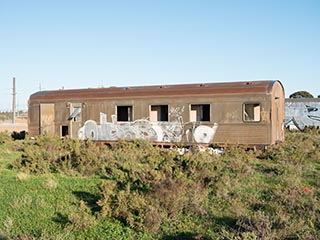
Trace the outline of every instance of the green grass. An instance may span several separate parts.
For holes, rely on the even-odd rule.
[[[101,180],[95,177],[70,177],[55,175],[28,176],[28,179],[19,180],[15,174],[3,175],[0,178],[0,213],[0,219],[2,235],[15,238],[26,236],[45,239],[54,239],[58,238],[67,239],[77,239],[81,238],[92,239],[115,239],[125,239],[139,234],[124,227],[119,222],[106,219],[97,219],[94,212],[100,209],[95,203],[97,199],[98,190],[97,186]],[[79,205],[80,201],[86,202],[88,206],[84,215],[79,214]],[[86,221],[86,216],[91,218],[92,222],[88,225],[82,226],[82,221]],[[69,219],[72,214],[81,216],[81,218],[76,219],[71,223]]]
[[[320,150],[320,136],[318,131],[286,133],[286,142],[262,152],[247,151],[241,148],[229,147],[223,156],[212,156],[202,152],[180,155],[173,150],[163,150],[156,148],[145,142],[121,142],[111,149],[88,142],[84,143],[70,140],[63,141],[46,137],[35,140],[12,141],[10,137],[0,134],[0,239],[320,239]]]
[[[72,177],[59,174],[54,174],[34,175],[20,172],[18,169],[12,169],[9,165],[19,157],[20,153],[14,150],[16,147],[16,143],[10,141],[0,144],[0,239],[86,239],[116,239],[145,238],[146,234],[138,233],[124,226],[119,221],[111,219],[99,219],[96,215],[99,208],[96,203],[99,196],[99,185],[101,181],[100,177],[93,176],[89,177]],[[80,201],[87,203],[83,215],[79,214]],[[91,218],[90,224],[82,226],[82,221],[89,220],[84,217]],[[77,219],[78,214],[81,218]],[[69,216],[77,216],[72,218]]]

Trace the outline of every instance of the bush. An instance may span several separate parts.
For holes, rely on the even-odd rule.
[[[82,175],[89,176],[100,173],[104,171],[104,163],[108,154],[108,150],[105,146],[96,144],[89,141],[83,141],[68,139],[70,138],[61,139],[57,137],[40,136],[33,140],[25,140],[20,146],[19,150],[22,156],[13,163],[13,167],[32,173],[40,174],[52,172],[52,173],[57,172],[63,173],[69,175]]]
[[[93,231],[95,222],[103,221],[112,218],[135,230],[150,234],[159,235],[164,239],[173,239],[183,237],[205,239],[315,239],[319,238],[320,226],[319,178],[320,138],[318,130],[310,129],[303,132],[286,132],[286,142],[270,147],[265,151],[249,151],[237,146],[226,146],[223,156],[218,156],[196,150],[180,155],[178,150],[154,147],[148,142],[139,140],[131,142],[120,141],[109,147],[89,141],[53,138],[48,136],[38,137],[34,140],[26,140],[15,142],[22,156],[12,164],[21,171],[38,174],[47,173],[61,173],[69,175],[93,176],[101,178],[99,193],[95,193],[98,207],[98,216],[85,207],[86,202],[80,203],[81,217],[77,217],[76,213],[68,215],[68,221],[73,229]],[[91,224],[82,223],[82,219]]]
[[[3,144],[7,142],[11,142],[12,140],[12,139],[9,134],[8,132],[0,132],[0,144]]]
[[[106,165],[107,171],[105,178],[110,179],[101,183],[101,198],[98,203],[102,208],[101,215],[114,217],[122,221],[137,230],[144,231],[157,232],[164,223],[172,220],[176,221],[185,214],[189,215],[206,214],[205,203],[207,192],[204,187],[206,175],[200,176],[201,172],[197,172],[196,168],[203,169],[202,157],[197,158],[196,155],[188,154],[181,156],[176,151],[170,151],[152,147],[150,143],[138,141],[133,143],[121,142],[113,147],[113,156]],[[192,179],[198,179],[194,182]]]

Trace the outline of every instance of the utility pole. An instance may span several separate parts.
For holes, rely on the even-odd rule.
[[[16,88],[15,77],[13,77],[13,92],[12,96],[13,94],[12,107],[12,123],[15,124],[16,120]]]

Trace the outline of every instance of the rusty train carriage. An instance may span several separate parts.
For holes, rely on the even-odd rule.
[[[280,81],[251,81],[247,82],[190,84],[156,86],[126,87],[116,87],[89,89],[42,91],[32,94],[29,100],[29,133],[31,137],[45,133],[58,135],[62,137],[68,135],[74,138],[110,141],[115,141],[123,138],[129,140],[136,138],[141,138],[160,143],[173,143],[182,142],[188,144],[201,143],[210,144],[214,143],[218,144],[231,143],[261,146],[269,145],[284,140],[284,90]]]

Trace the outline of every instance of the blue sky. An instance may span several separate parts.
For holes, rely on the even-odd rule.
[[[302,90],[308,91],[316,97],[320,94],[320,0],[193,0],[134,0],[122,1],[94,0],[90,1],[74,0],[37,1],[33,0],[0,0],[0,110],[11,110],[12,77],[16,77],[18,109],[27,109],[28,96],[41,88],[42,90],[97,87],[212,82],[225,82],[246,80],[277,79],[282,80],[287,96],[295,91]]]

